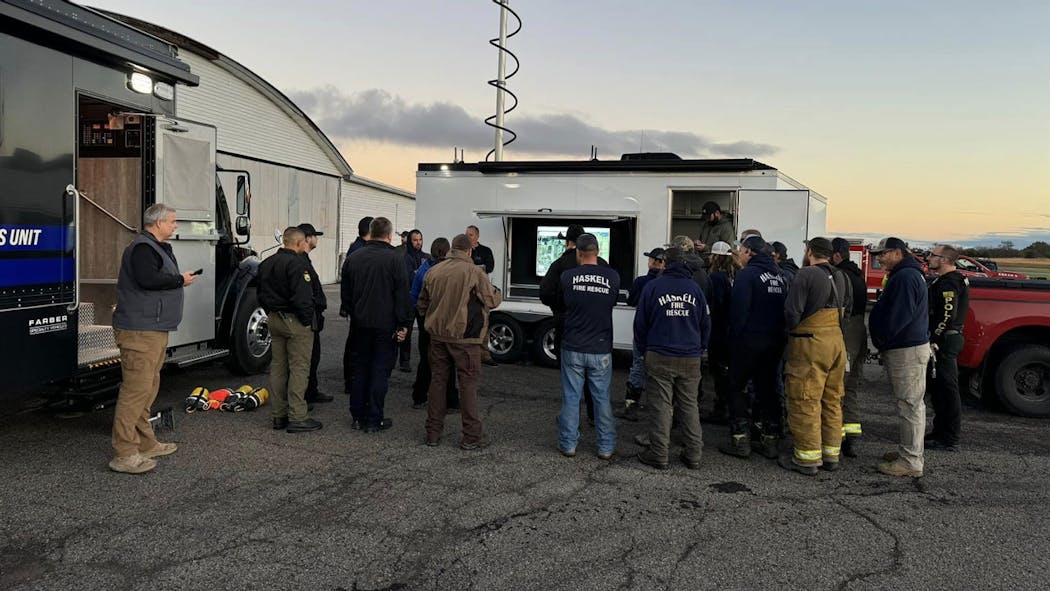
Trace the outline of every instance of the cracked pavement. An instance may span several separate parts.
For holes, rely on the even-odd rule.
[[[525,365],[482,368],[481,405],[493,446],[473,453],[458,449],[459,415],[449,415],[441,447],[423,446],[424,412],[411,409],[411,375],[394,370],[386,407],[394,428],[375,435],[352,431],[342,390],[341,358],[346,322],[332,317],[322,340],[321,387],[337,399],[312,413],[326,425],[317,433],[291,434],[271,430],[268,412],[182,414],[181,402],[194,386],[264,385],[266,376],[239,379],[218,363],[164,374],[157,407],[175,406],[175,430],[159,434],[180,444],[176,455],[158,459],[158,470],[143,476],[116,475],[107,469],[112,408],[67,419],[42,412],[6,413],[0,421],[0,589],[436,589],[865,589],[1044,588],[1050,573],[1050,451],[1046,422],[966,406],[963,453],[927,452],[924,479],[891,479],[874,471],[880,454],[893,448],[897,430],[893,404],[878,366],[866,366],[864,437],[858,459],[844,459],[841,470],[807,479],[758,456],[745,462],[716,452],[726,428],[705,424],[703,469],[692,472],[673,459],[670,471],[656,471],[637,463],[632,438],[644,425],[618,422],[618,455],[610,463],[595,458],[594,430],[584,426],[577,458],[563,458],[555,449],[560,380],[556,371]],[[613,380],[614,400],[622,399],[625,370],[619,367]]]

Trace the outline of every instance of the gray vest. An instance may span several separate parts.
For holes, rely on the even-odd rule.
[[[113,327],[117,329],[174,332],[182,320],[184,292],[181,286],[175,289],[153,290],[145,290],[135,282],[131,266],[131,254],[138,244],[147,244],[159,254],[162,261],[162,271],[173,274],[180,274],[174,257],[163,249],[153,237],[142,233],[137,236],[126,248],[123,254],[117,285],[117,306],[113,316]]]

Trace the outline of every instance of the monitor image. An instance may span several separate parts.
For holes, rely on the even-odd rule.
[[[536,263],[535,270],[538,277],[544,277],[551,264],[565,252],[565,243],[563,239],[559,239],[558,235],[566,230],[565,226],[539,226],[536,230]],[[585,231],[592,234],[597,238],[599,245],[599,256],[608,261],[610,249],[610,227],[585,227]]]

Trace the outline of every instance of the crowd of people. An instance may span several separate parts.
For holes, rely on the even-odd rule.
[[[679,460],[689,469],[700,469],[703,450],[701,421],[728,424],[728,437],[718,451],[745,460],[757,453],[801,475],[836,470],[842,456],[856,457],[863,426],[857,399],[870,338],[882,360],[896,401],[900,427],[898,450],[886,453],[877,469],[891,476],[922,477],[925,448],[958,451],[961,427],[957,364],[968,300],[967,280],[954,268],[960,252],[950,245],[938,245],[930,256],[931,283],[903,240],[886,237],[870,251],[888,272],[882,293],[865,321],[867,290],[862,270],[850,258],[850,242],[842,238],[807,240],[799,267],[782,242],[767,242],[758,229],[744,230],[736,241],[731,223],[715,202],[709,202],[697,240],[683,235],[644,253],[649,268],[627,286],[627,305],[635,307],[632,361],[622,405],[614,413],[611,393],[614,310],[621,294],[621,277],[599,254],[599,240],[576,223],[565,229],[565,253],[551,264],[540,284],[540,297],[556,318],[555,349],[561,370],[562,404],[557,420],[557,450],[566,457],[575,457],[580,439],[581,402],[595,431],[598,458],[611,459],[617,451],[616,420],[648,421],[648,429],[634,439],[642,448],[637,460],[656,469],[669,468],[672,429],[677,429],[683,448]],[[411,372],[411,333],[416,332],[419,358],[412,390],[412,406],[426,410],[425,444],[440,446],[446,414],[459,412],[462,422],[461,449],[474,451],[490,444],[478,410],[480,366],[495,363],[488,354],[488,314],[502,302],[502,292],[488,280],[496,261],[474,225],[452,238],[437,237],[425,253],[420,230],[401,233],[401,246],[393,246],[394,227],[389,218],[363,218],[341,268],[339,314],[350,322],[342,359],[353,429],[368,433],[384,432],[394,424],[383,410],[393,368]],[[183,289],[193,284],[194,275],[180,272],[167,240],[175,231],[174,210],[159,203],[146,211],[144,232],[124,251],[114,323],[124,371],[113,430],[113,471],[139,473],[154,469],[156,457],[176,452],[175,444],[156,442],[146,418],[157,391],[167,333],[178,328]],[[268,317],[273,353],[269,382],[273,428],[294,433],[320,430],[323,424],[309,416],[312,405],[334,400],[318,388],[317,374],[326,298],[309,256],[323,234],[305,222],[283,231],[281,248],[259,265],[258,298]],[[714,395],[710,412],[701,417],[702,375],[709,373]],[[926,434],[924,397],[929,391],[935,411],[933,432]],[[162,322],[139,310],[168,310]]]

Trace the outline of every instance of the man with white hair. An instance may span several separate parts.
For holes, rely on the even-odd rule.
[[[112,317],[116,343],[121,353],[122,381],[115,410],[112,439],[115,456],[108,466],[114,471],[134,474],[148,472],[156,467],[155,457],[170,455],[178,449],[175,443],[158,443],[147,417],[159,389],[160,370],[164,363],[169,333],[177,329],[183,314],[183,288],[193,284],[196,274],[180,271],[169,240],[178,228],[175,209],[161,202],[148,207],[143,215],[144,230],[133,239],[123,252],[117,285],[117,305]]]

